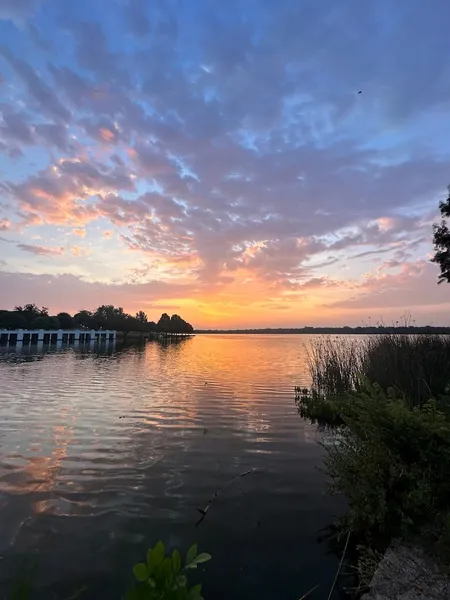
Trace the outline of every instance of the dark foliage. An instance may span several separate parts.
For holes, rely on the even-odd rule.
[[[379,558],[394,538],[419,539],[446,564],[450,566],[450,400],[449,395],[450,367],[450,339],[446,336],[419,336],[385,335],[362,340],[340,340],[328,339],[317,341],[309,355],[312,389],[296,388],[296,397],[301,415],[326,428],[326,469],[330,476],[332,490],[345,496],[348,503],[348,512],[341,522],[342,531],[351,531],[353,541],[359,548],[359,572],[362,580],[368,581],[376,565],[375,555]]]
[[[440,270],[439,283],[445,282],[450,282],[450,231],[448,227],[447,220],[450,216],[450,185],[448,188],[448,198],[440,203],[441,221],[439,224],[434,224],[433,228],[435,255],[431,260],[440,266]]]
[[[175,314],[170,318],[168,314],[164,313],[161,317],[157,324],[157,331],[164,333],[179,333],[188,334],[193,333],[193,328],[190,324],[183,320],[180,316]]]
[[[62,329],[72,329],[74,326],[74,322],[73,317],[69,314],[65,312],[61,312],[56,315],[57,318],[59,322]]]
[[[438,409],[436,401],[430,400],[411,410],[392,388],[386,394],[379,385],[371,385],[364,380],[359,391],[321,400],[324,408],[322,418],[332,417],[329,422],[336,426],[330,435],[325,463],[332,480],[332,490],[345,494],[350,509],[344,523],[362,542],[383,550],[393,537],[414,535],[428,525],[435,525],[450,509],[450,423],[444,413]],[[442,536],[437,532],[434,541],[439,542]]]
[[[184,334],[193,333],[193,327],[179,316],[163,314],[157,324],[153,321],[148,321],[145,311],[139,311],[133,316],[125,312],[122,307],[116,307],[112,305],[102,305],[93,311],[81,310],[72,317],[69,313],[62,312],[55,316],[50,316],[46,307],[39,309],[35,304],[26,304],[28,305],[15,307],[14,311],[0,310],[0,329],[67,329],[107,329],[120,331],[126,334],[131,331],[144,333],[157,332]]]

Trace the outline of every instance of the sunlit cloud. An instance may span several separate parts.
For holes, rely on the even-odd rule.
[[[72,234],[79,237],[84,238],[86,237],[86,229],[80,228],[76,228],[72,230]]]
[[[450,303],[444,287],[434,285],[437,268],[427,262],[432,252],[432,223],[448,179],[450,82],[445,54],[432,41],[445,38],[450,8],[445,0],[436,0],[432,9],[387,3],[381,12],[378,7],[326,0],[319,6],[282,0],[279,3],[257,3],[246,13],[238,2],[223,8],[224,18],[218,18],[216,0],[199,0],[193,11],[187,1],[163,3],[156,9],[144,0],[112,3],[98,0],[94,13],[83,1],[70,6],[62,17],[57,0],[0,2],[1,27],[8,44],[0,47],[0,255],[8,258],[11,302],[24,302],[19,292],[33,274],[53,281],[52,295],[65,308],[95,305],[99,285],[111,300],[131,310],[151,301],[155,306],[179,306],[185,317],[198,326],[359,323],[365,309],[397,312],[401,297],[427,320],[426,309],[441,318],[441,306]],[[73,298],[53,293],[58,284],[73,285]],[[422,68],[410,50],[413,45],[426,65],[433,64],[433,69]],[[36,281],[35,294],[51,293]]]

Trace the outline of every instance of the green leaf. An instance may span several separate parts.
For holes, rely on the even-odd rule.
[[[127,600],[139,600],[140,598],[139,592],[138,592],[137,588],[133,587],[128,590],[125,597],[126,599]]]
[[[208,553],[200,553],[199,555],[194,558],[193,563],[198,564],[204,563],[209,561],[213,557]]]
[[[185,575],[181,575],[177,578],[177,582],[179,587],[185,587],[187,584],[187,578]]]
[[[148,579],[149,575],[147,567],[148,566],[144,563],[137,563],[133,568],[133,572],[135,577],[137,581],[142,582],[146,581]]]
[[[199,600],[197,599],[201,598],[202,584],[198,584],[191,587],[188,594],[188,599],[191,600]]]
[[[154,549],[155,555],[159,562],[158,564],[161,564],[164,558],[165,554],[165,547],[163,542],[162,541],[158,541]]]
[[[162,542],[158,542],[153,549],[150,548],[147,553],[147,565],[150,576],[155,573],[163,561],[165,552],[164,545]]]
[[[175,549],[172,554],[171,563],[172,561],[172,568],[175,575],[176,575],[180,572],[181,568],[181,559],[179,551]]]
[[[165,557],[158,571],[158,578],[159,580],[164,582],[165,583],[170,582],[168,581],[172,579],[172,575],[171,560],[169,557]]]
[[[186,566],[192,562],[197,555],[197,544],[193,544],[189,549],[186,556]]]

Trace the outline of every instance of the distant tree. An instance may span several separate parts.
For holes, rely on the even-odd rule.
[[[91,311],[86,310],[82,310],[76,313],[73,318],[75,327],[80,327],[90,329],[94,326],[93,321],[93,315]]]
[[[441,201],[439,206],[441,214],[441,221],[438,225],[436,222],[433,226],[433,233],[435,254],[431,261],[438,264],[441,272],[438,281],[440,283],[445,282],[450,282],[450,232],[447,220],[450,216],[450,186],[448,186],[448,196],[445,201]]]
[[[23,306],[16,306],[14,311],[21,313],[25,318],[29,327],[35,319],[39,317],[48,317],[49,313],[47,308],[43,306],[40,310],[37,305],[29,303]]]
[[[157,330],[157,324],[153,321],[151,321],[146,324],[147,326],[147,331],[152,332],[156,332]]]
[[[60,325],[62,329],[72,329],[74,325],[74,319],[69,313],[63,312],[57,314],[57,317],[60,323]]]
[[[24,329],[28,327],[28,321],[21,311],[12,311],[2,310],[0,313],[0,329]]]
[[[36,329],[55,330],[60,329],[60,323],[57,317],[47,316],[39,316],[34,319],[31,325],[32,329]]]
[[[178,315],[174,314],[171,318],[171,331],[175,333],[184,333],[184,334],[193,332],[193,327]]]
[[[140,322],[141,323],[145,323],[145,325],[148,321],[146,313],[143,311],[138,311],[135,316],[136,320]]]
[[[157,324],[157,331],[165,333],[171,332],[171,320],[170,316],[166,313],[163,313],[160,318]]]

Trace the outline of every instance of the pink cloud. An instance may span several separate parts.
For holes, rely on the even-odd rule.
[[[33,245],[18,243],[16,247],[26,252],[31,253],[36,255],[49,256],[58,256],[64,253],[64,247],[50,248],[46,247],[37,245]]]

